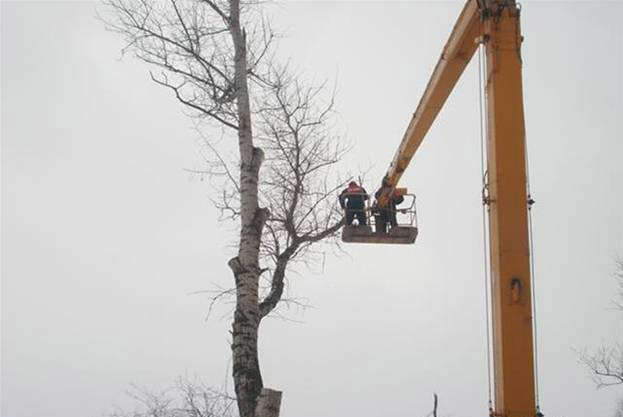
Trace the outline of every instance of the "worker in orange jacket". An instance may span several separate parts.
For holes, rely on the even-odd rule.
[[[366,225],[367,223],[365,208],[365,201],[369,199],[369,196],[364,188],[358,185],[355,181],[351,181],[346,189],[343,190],[339,196],[339,201],[340,205],[346,212],[346,225],[352,225],[354,219],[356,218],[359,225]]]

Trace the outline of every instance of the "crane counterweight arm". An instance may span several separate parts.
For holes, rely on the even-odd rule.
[[[476,39],[480,36],[482,29],[479,6],[477,0],[470,0],[466,4],[458,19],[437,63],[423,95],[409,124],[397,151],[383,180],[378,200],[379,206],[384,206],[423,139],[470,60],[478,46]]]

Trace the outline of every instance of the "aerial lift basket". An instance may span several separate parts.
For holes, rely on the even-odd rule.
[[[396,211],[396,216],[397,224],[394,226],[389,226],[387,232],[385,233],[377,229],[379,218],[373,214],[375,210],[367,206],[366,212],[367,225],[347,225],[343,227],[342,234],[342,241],[348,243],[365,243],[388,244],[414,244],[418,233],[416,212],[415,205],[415,196],[412,194],[406,194],[404,203],[408,203],[408,207],[399,207]]]

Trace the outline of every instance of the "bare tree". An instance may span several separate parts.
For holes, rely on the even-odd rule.
[[[580,353],[580,361],[590,370],[592,378],[598,388],[600,388],[623,384],[623,340],[611,345],[606,345],[599,347],[595,352],[590,353],[585,350]],[[615,277],[618,282],[618,288],[617,297],[613,302],[615,309],[623,313],[623,259],[617,262]],[[614,417],[623,417],[623,398],[619,403]]]
[[[139,408],[131,412],[121,410],[114,413],[110,417],[235,417],[235,399],[227,394],[209,387],[199,381],[186,378],[179,378],[174,386],[161,392],[156,393],[134,386],[127,394],[139,403]]]
[[[580,357],[581,362],[589,368],[591,372],[593,380],[598,388],[623,384],[623,346],[620,342],[610,346],[602,346],[592,353],[583,352]]]
[[[124,49],[155,68],[150,74],[154,82],[170,90],[194,118],[217,128],[223,141],[204,135],[211,160],[204,172],[217,182],[218,196],[215,201],[225,218],[235,221],[239,228],[237,254],[227,262],[234,275],[235,291],[224,290],[221,294],[235,294],[236,305],[233,317],[231,346],[234,384],[240,417],[262,417],[278,415],[280,394],[264,389],[257,350],[258,331],[261,320],[272,312],[283,299],[286,276],[294,262],[314,262],[317,244],[335,242],[335,236],[343,223],[342,214],[336,204],[336,190],[343,185],[334,172],[334,167],[347,150],[331,133],[333,126],[333,95],[324,85],[305,87],[288,67],[277,64],[272,46],[276,37],[258,2],[234,0],[105,0],[107,16],[102,17],[109,29],[120,33],[128,43]]]

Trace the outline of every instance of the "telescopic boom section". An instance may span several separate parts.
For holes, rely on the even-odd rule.
[[[429,82],[405,133],[398,149],[383,180],[380,196],[378,202],[380,206],[385,206],[388,197],[397,185],[399,180],[457,82],[478,46],[476,41],[481,31],[480,11],[476,0],[470,0],[466,4],[454,27],[449,39],[446,44]]]
[[[495,411],[497,415],[508,417],[530,417],[536,415],[533,329],[528,211],[530,202],[527,192],[526,154],[521,67],[521,52],[520,9],[513,2],[501,8],[492,2],[495,8],[490,8],[483,27],[486,53],[486,86],[488,135],[487,142],[489,230],[490,246],[495,397]]]

